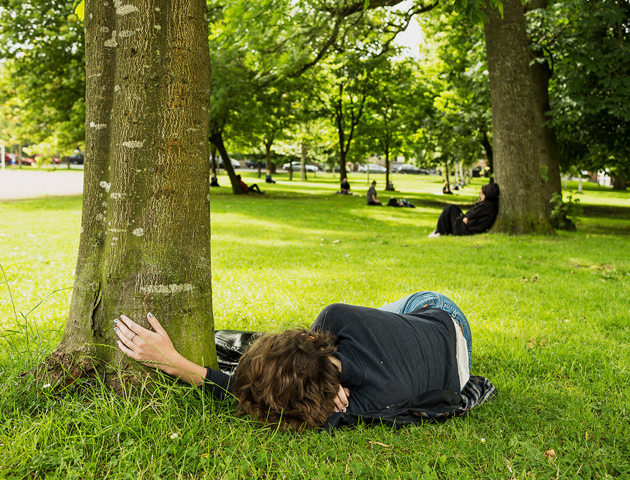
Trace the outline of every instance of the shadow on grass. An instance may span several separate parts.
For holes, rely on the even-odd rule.
[[[583,205],[583,213],[585,217],[608,218],[630,220],[630,207],[626,207],[605,205]]]

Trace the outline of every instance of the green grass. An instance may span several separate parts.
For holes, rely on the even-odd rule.
[[[232,196],[227,187],[212,190],[213,294],[217,328],[277,330],[310,323],[324,306],[337,301],[376,307],[422,289],[441,291],[454,300],[468,316],[473,332],[473,373],[489,377],[500,391],[496,400],[457,420],[395,430],[384,427],[365,427],[337,432],[334,436],[313,434],[283,434],[256,428],[243,418],[234,418],[232,404],[211,401],[194,390],[168,381],[150,398],[123,400],[97,385],[58,395],[16,376],[39,362],[57,344],[69,307],[68,289],[47,296],[56,289],[71,287],[79,233],[81,197],[0,203],[0,256],[19,316],[16,321],[6,285],[0,285],[0,323],[4,331],[0,344],[0,478],[443,478],[630,478],[630,288],[630,195],[586,184],[581,200],[586,212],[575,233],[559,232],[555,237],[487,235],[457,238],[426,239],[446,201],[472,205],[482,179],[455,197],[440,196],[440,177],[395,176],[396,195],[414,202],[416,209],[365,207],[366,175],[352,174],[349,179],[358,196],[333,195],[339,180],[323,173],[303,184],[279,173],[277,185],[260,184],[266,195]],[[381,198],[387,200],[383,176],[376,175]],[[247,173],[245,182],[257,181],[253,173]],[[553,448],[556,459],[544,457]],[[220,184],[228,186],[227,178],[220,175]]]

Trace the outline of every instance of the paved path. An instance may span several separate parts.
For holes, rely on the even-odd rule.
[[[41,197],[46,196],[65,196],[82,194],[83,190],[83,171],[50,171],[28,170],[29,167],[25,167],[21,170],[8,168],[4,170],[0,170],[0,201]]]

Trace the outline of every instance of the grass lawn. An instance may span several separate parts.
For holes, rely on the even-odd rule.
[[[421,289],[444,292],[466,312],[473,332],[473,373],[488,377],[500,391],[497,399],[456,420],[400,429],[362,426],[330,435],[281,433],[259,429],[243,418],[234,417],[231,402],[213,402],[194,389],[165,382],[152,398],[124,400],[101,388],[79,388],[60,396],[17,376],[39,362],[56,346],[67,315],[80,227],[81,197],[57,198],[0,203],[0,261],[13,296],[0,276],[0,478],[225,478],[587,478],[630,478],[630,194],[586,184],[580,199],[586,211],[575,233],[560,232],[554,237],[488,235],[427,239],[446,201],[472,206],[483,180],[479,179],[456,196],[442,196],[440,177],[394,176],[395,196],[412,201],[418,209],[365,207],[366,176],[352,173],[349,179],[358,196],[333,195],[339,180],[323,173],[303,184],[278,173],[276,185],[266,185],[246,171],[244,181],[259,182],[266,195],[232,196],[226,175],[218,178],[223,187],[211,190],[215,327],[271,331],[310,323],[324,306],[336,301],[376,307]],[[382,200],[388,201],[383,175],[374,175]]]

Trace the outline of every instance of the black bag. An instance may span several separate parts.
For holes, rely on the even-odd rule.
[[[397,199],[395,197],[391,197],[388,202],[387,206],[396,207],[400,207],[400,206]]]
[[[252,332],[232,330],[219,330],[215,332],[215,342],[219,369],[225,371],[230,371],[236,368],[237,364],[244,352],[251,343],[259,337],[263,335],[261,332]]]

